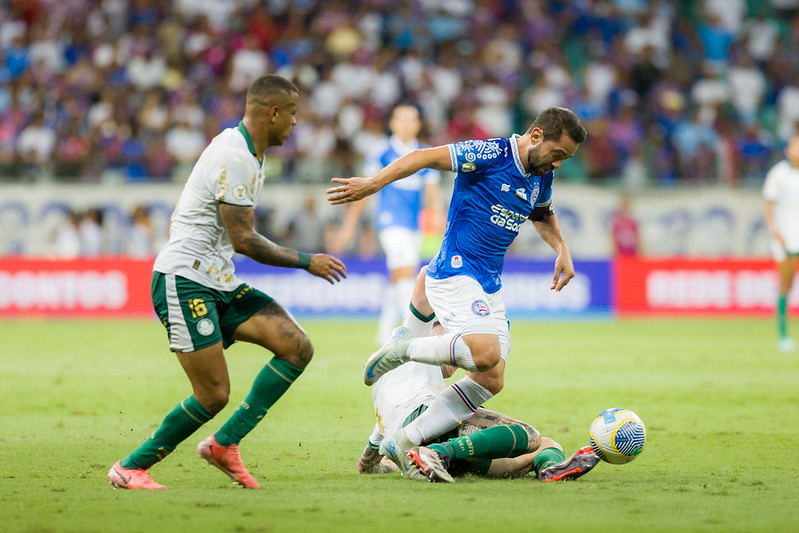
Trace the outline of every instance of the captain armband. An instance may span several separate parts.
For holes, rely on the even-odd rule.
[[[535,222],[539,221],[543,221],[555,214],[554,209],[552,202],[551,202],[545,206],[535,206],[529,217],[530,220]]]

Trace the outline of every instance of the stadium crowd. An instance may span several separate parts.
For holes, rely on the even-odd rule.
[[[563,166],[560,178],[634,187],[690,184],[759,185],[799,119],[799,0],[411,0],[294,0],[13,0],[0,4],[0,181],[49,181],[107,182],[182,181],[212,135],[240,121],[242,95],[254,77],[269,71],[291,78],[304,91],[300,115],[290,142],[269,154],[270,176],[289,182],[321,183],[336,175],[358,175],[364,154],[385,132],[386,113],[399,101],[417,103],[425,113],[425,141],[434,144],[522,132],[533,115],[550,104],[573,108],[587,125],[590,137],[576,159]]]

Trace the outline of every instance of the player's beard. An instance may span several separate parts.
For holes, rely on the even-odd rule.
[[[541,161],[540,149],[540,145],[537,146],[529,149],[527,155],[527,169],[531,174],[539,176],[545,174],[553,169],[552,165]]]

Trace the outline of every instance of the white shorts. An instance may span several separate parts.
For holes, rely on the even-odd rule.
[[[789,254],[794,255],[799,254],[799,247],[795,250],[787,250],[780,245],[778,241],[771,239],[771,249],[774,260],[779,263],[783,261],[787,258]]]
[[[447,331],[462,334],[496,334],[499,338],[502,359],[506,360],[510,350],[509,324],[501,290],[491,294],[486,294],[479,283],[471,277],[462,275],[439,280],[426,275],[425,282],[426,295],[434,311],[438,320]]]
[[[420,253],[422,242],[422,233],[409,228],[400,226],[392,226],[384,229],[379,232],[379,240],[386,256],[386,263],[389,270],[395,270],[400,268],[409,267],[418,268],[420,261]]]

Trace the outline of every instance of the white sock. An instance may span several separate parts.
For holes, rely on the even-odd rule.
[[[384,343],[390,336],[392,331],[399,319],[397,310],[395,307],[395,285],[391,284],[387,286],[383,296],[381,311],[379,316],[377,338],[378,344]]]
[[[494,396],[486,389],[467,376],[458,381],[440,393],[425,412],[405,427],[398,436],[397,443],[403,447],[402,437],[406,438],[415,446],[428,442],[445,433],[456,428],[461,422],[471,417],[478,407]]]
[[[403,311],[407,309],[412,298],[415,286],[415,280],[411,278],[404,278],[396,281],[394,285],[394,306],[395,310],[398,314],[403,315]],[[396,320],[401,320],[404,316],[398,316]]]
[[[404,317],[403,324],[408,327],[414,337],[428,337],[432,335],[432,330],[434,322],[435,314],[434,314],[429,317],[423,317],[428,320],[423,319],[421,314],[410,304],[408,304]]]
[[[460,334],[448,333],[439,336],[416,338],[410,342],[406,353],[410,360],[433,365],[451,365],[471,371],[477,371],[470,348],[465,342]]]

